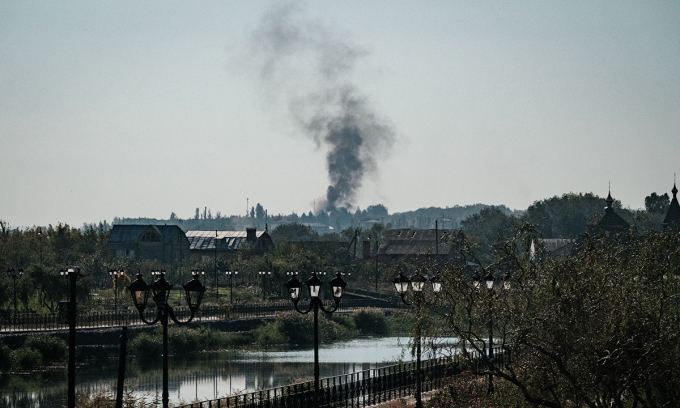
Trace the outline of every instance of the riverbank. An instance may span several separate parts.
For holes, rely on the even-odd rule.
[[[193,322],[186,326],[169,325],[169,346],[171,355],[193,354],[197,352],[279,346],[304,346],[313,344],[313,322],[311,316],[286,311],[275,318],[248,318],[226,321],[209,320]],[[61,369],[65,366],[67,331],[59,331],[37,335],[33,332],[0,335],[0,358],[9,364],[0,367],[1,372],[22,372],[49,369]],[[368,336],[404,335],[412,325],[412,316],[405,313],[393,313],[387,315],[378,309],[365,309],[346,315],[332,315],[320,319],[320,337],[322,344]],[[77,334],[76,359],[79,365],[92,360],[117,359],[119,353],[121,328],[103,328],[99,329],[80,329]],[[128,359],[151,359],[160,354],[162,350],[161,326],[137,326],[128,328]],[[34,346],[54,343],[52,351]]]
[[[175,404],[202,401],[282,386],[311,379],[314,373],[314,352],[312,347],[252,347],[246,349],[206,352],[169,357],[169,378],[171,403]],[[407,346],[409,338],[389,338],[364,338],[323,345],[319,349],[321,377],[333,377],[381,367],[392,364],[398,359],[411,359]],[[67,378],[64,370],[51,372],[36,372],[20,375],[0,375],[0,400],[17,399],[8,406],[31,408],[59,408],[66,403]],[[145,398],[147,403],[151,402],[161,387],[162,375],[162,358],[157,354],[154,359],[143,362],[133,359],[129,360],[126,369],[126,393],[130,392],[137,398]],[[118,361],[114,359],[99,361],[84,362],[78,367],[76,379],[76,392],[91,395],[99,391],[115,394]]]

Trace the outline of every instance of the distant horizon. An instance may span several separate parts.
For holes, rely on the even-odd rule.
[[[434,208],[443,209],[465,208],[479,205],[489,207],[503,207],[512,212],[525,212],[529,207],[522,209],[514,209],[502,204],[493,204],[475,203],[473,204],[458,205],[439,207],[441,206],[430,206],[420,207],[416,209],[403,211],[389,212],[389,208],[386,206],[389,216],[393,216],[397,214],[415,212],[422,210]],[[170,215],[164,217],[136,216],[120,216],[116,215],[108,219],[104,219],[96,221],[85,221],[78,224],[60,222],[74,228],[80,228],[86,225],[97,225],[101,222],[106,222],[112,226],[116,218],[128,220],[145,219],[155,219],[161,221],[170,221]],[[17,226],[6,220],[0,218],[0,220],[8,222],[11,228],[28,229],[39,226],[43,227],[59,225],[60,221],[46,224],[37,224]],[[561,197],[565,194],[592,194],[597,197],[604,200],[607,195],[599,195],[592,192],[570,192],[535,200],[532,205],[538,201],[546,200],[555,197]],[[273,217],[290,217],[293,213],[268,213],[269,220]],[[221,219],[228,219],[232,217],[250,218],[250,215],[238,214],[233,214],[229,215],[221,215]],[[645,210],[644,206],[641,208],[633,208],[622,203],[620,208],[631,211]],[[194,220],[194,217],[182,217],[173,211],[179,221]],[[656,193],[660,195],[667,193],[671,199],[670,189],[668,192],[650,192],[646,196]],[[215,215],[219,210],[212,215],[211,220],[216,220]],[[612,195],[614,200],[620,201],[613,193]],[[200,209],[201,213],[206,206],[201,207],[194,207]],[[212,214],[212,208],[208,207],[207,208]],[[298,216],[304,214],[295,212]],[[352,215],[356,211],[350,211]],[[381,205],[379,203],[370,205]],[[307,210],[305,214],[310,213]]]

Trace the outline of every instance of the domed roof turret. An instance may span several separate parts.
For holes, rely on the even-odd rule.
[[[677,197],[678,190],[674,182],[674,185],[672,191],[673,197],[670,203],[668,210],[664,219],[663,224],[664,229],[668,228],[673,226],[680,229],[680,206]]]

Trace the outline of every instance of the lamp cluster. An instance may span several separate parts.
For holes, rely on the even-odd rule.
[[[147,305],[150,294],[158,306],[162,308],[166,306],[168,297],[173,285],[167,282],[164,276],[166,271],[162,270],[151,271],[153,276],[158,276],[157,280],[153,283],[149,285],[144,281],[140,272],[138,271],[135,281],[128,286],[135,306],[142,313]],[[196,271],[192,271],[193,279],[183,286],[185,293],[185,298],[190,309],[193,313],[199,306],[206,288],[200,283],[199,278],[200,274]]]
[[[478,289],[482,286],[482,280],[485,284],[485,288],[489,290],[493,289],[495,282],[495,277],[490,273],[483,278],[477,273],[472,279],[472,284],[473,288]],[[502,282],[502,289],[508,290],[511,286],[508,275]]]
[[[414,292],[421,292],[428,281],[431,283],[433,292],[437,293],[441,291],[441,283],[438,281],[436,275],[429,279],[421,275],[413,275],[409,277],[405,276],[401,271],[398,276],[392,281],[398,294],[403,298],[407,291],[409,286],[409,284]]]
[[[304,284],[296,278],[297,272],[289,272],[286,274],[291,275],[290,279],[285,285],[288,290],[292,300],[296,305],[299,300],[300,296],[300,290]],[[317,274],[325,274],[325,272],[312,272],[312,276],[304,283],[308,286],[310,297],[313,299],[318,299],[320,293],[320,289],[323,282],[318,278]],[[330,281],[333,297],[337,305],[340,301],[346,284],[342,278],[340,272],[337,272],[335,278]]]
[[[79,267],[75,266],[71,267],[67,268],[69,269],[61,269],[60,271],[60,275],[66,277],[74,275],[76,276],[80,275],[80,271]]]
[[[15,268],[9,268],[6,270],[7,276],[14,279],[17,277],[21,277],[23,274],[23,270],[21,267],[18,271],[14,269]]]

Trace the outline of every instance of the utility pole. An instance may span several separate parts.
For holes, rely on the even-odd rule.
[[[217,260],[217,247],[218,235],[218,231],[216,228],[215,232],[214,249],[215,250],[214,255],[214,269],[215,277],[216,299],[216,303],[218,303],[219,293],[218,279]]]
[[[379,281],[378,274],[378,250],[379,248],[378,235],[376,231],[375,236],[375,288],[376,294],[378,291],[378,279]]]

